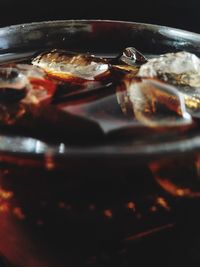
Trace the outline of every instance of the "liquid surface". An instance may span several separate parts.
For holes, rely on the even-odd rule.
[[[182,136],[195,132],[198,126],[192,117],[198,118],[199,97],[197,89],[182,87],[178,91],[176,86],[150,77],[137,77],[138,70],[144,76],[145,64],[148,70],[152,60],[153,67],[154,61],[160,56],[145,57],[137,51],[135,55],[131,56],[136,50],[128,48],[121,56],[110,56],[102,57],[56,50],[48,51],[41,54],[35,52],[28,54],[7,54],[1,64],[1,76],[7,74],[6,78],[0,81],[0,105],[1,113],[0,122],[2,130],[9,133],[20,132],[28,136],[43,138],[47,140],[59,140],[65,143],[85,144],[89,142],[102,143],[113,141],[119,143],[129,140],[140,142],[152,142],[158,134],[161,141],[169,136]],[[190,68],[195,57],[191,56]],[[13,72],[16,77],[10,78]],[[183,58],[188,56],[183,53]]]

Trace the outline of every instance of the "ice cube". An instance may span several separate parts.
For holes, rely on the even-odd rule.
[[[197,56],[193,54],[188,52],[182,51],[183,52],[172,53],[168,53],[155,58],[150,59],[149,61],[141,66],[137,76],[144,77],[156,77],[163,80],[173,84],[179,85],[183,85],[193,87],[200,87],[200,60]]]
[[[111,61],[111,63],[116,64],[125,64],[129,66],[137,66],[143,64],[147,62],[147,60],[143,54],[133,47],[128,47],[124,49],[122,53]]]
[[[108,62],[104,59],[95,57],[91,55],[87,54],[78,54],[63,50],[59,50],[55,49],[55,50],[45,52],[39,55],[32,60],[32,64],[41,68],[49,75],[55,78],[62,80],[71,80],[76,79],[78,82],[86,80],[90,80],[92,81],[99,78],[109,75],[109,70],[110,66]]]
[[[150,127],[173,127],[186,125],[190,125],[192,122],[191,116],[186,110],[184,99],[183,95],[178,92],[173,86],[169,85],[154,79],[144,79],[126,78],[118,88],[125,87],[127,92],[123,99],[124,101],[118,97],[118,101],[121,107],[122,111],[126,114],[130,111],[130,106],[132,105],[133,112],[136,119],[140,122]]]

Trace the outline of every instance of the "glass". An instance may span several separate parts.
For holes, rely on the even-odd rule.
[[[0,139],[0,157],[1,161],[0,182],[0,229],[0,251],[11,263],[24,267],[31,265],[39,267],[60,267],[68,265],[94,265],[106,260],[107,254],[120,253],[133,241],[142,239],[146,236],[170,230],[177,222],[177,211],[180,204],[180,197],[193,198],[199,197],[199,158],[198,154],[200,146],[198,129],[181,133],[176,131],[171,134],[154,134],[149,136],[141,135],[139,139],[134,136],[130,138],[132,132],[128,129],[122,139],[112,138],[100,145],[95,143],[83,145],[76,143],[52,141],[28,136],[21,132],[14,133],[2,128]],[[147,56],[152,56],[164,53],[185,50],[200,55],[200,36],[196,34],[166,27],[135,23],[107,21],[58,21],[27,24],[0,29],[0,43],[1,47],[0,62],[4,63],[32,56],[40,50],[58,48],[91,53],[112,58],[116,57],[124,48],[134,46]],[[182,180],[182,171],[189,174]],[[178,214],[182,219],[182,210]]]

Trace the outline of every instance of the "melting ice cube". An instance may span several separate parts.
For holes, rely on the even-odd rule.
[[[78,54],[67,51],[62,50],[58,50],[54,50],[45,52],[39,55],[33,59],[32,64],[41,68],[47,72],[50,75],[55,78],[63,80],[71,80],[75,79],[88,80],[94,80],[103,77],[103,78],[109,74],[109,69],[110,67],[108,62],[104,59],[95,57],[91,55],[87,54]]]
[[[183,51],[176,53],[168,53],[155,58],[150,59],[149,61],[141,66],[137,76],[144,77],[156,77],[170,83],[178,85],[183,85],[193,87],[200,87],[200,60],[197,56],[193,54],[188,52]]]
[[[118,97],[118,101],[122,109],[123,113],[127,114],[130,109],[130,104],[132,104],[133,113],[136,119],[146,125],[152,127],[173,127],[186,125],[191,124],[192,120],[191,116],[186,110],[184,99],[183,95],[178,92],[174,87],[154,79],[142,79],[128,78],[123,80],[122,84],[119,86],[118,91],[121,86],[126,88],[127,96],[123,98],[124,102]]]

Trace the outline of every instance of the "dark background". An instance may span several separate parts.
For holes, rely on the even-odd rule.
[[[200,33],[200,23],[199,14],[200,0],[192,0],[188,1],[184,0],[151,0],[153,1],[141,0],[136,1],[134,0],[89,0],[72,0],[68,1],[64,0],[33,0],[30,1],[26,0],[0,0],[0,7],[1,12],[0,21],[0,26],[4,26],[14,24],[37,21],[60,19],[108,19],[132,21],[143,22],[171,26]]]
[[[91,1],[87,0],[82,1],[72,0],[68,1],[60,0],[0,0],[0,26],[4,26],[28,22],[49,20],[62,19],[107,19],[133,21],[165,25],[188,30],[200,33],[200,0],[190,0],[186,2],[185,0],[137,0],[95,0]],[[130,262],[130,266],[157,266],[170,267],[189,266],[193,267],[200,266],[200,258],[199,254],[200,248],[200,222],[197,218],[196,212],[192,213],[192,210],[199,210],[199,202],[194,206],[188,208],[184,207],[180,212],[184,214],[184,220],[185,224],[169,233],[164,233],[164,236],[159,236],[140,243],[135,246],[128,248],[126,254],[119,257],[114,254],[111,258],[108,258],[108,265],[100,265],[103,266],[129,266],[127,262]],[[0,267],[3,265],[0,258]],[[141,264],[135,265],[137,261]],[[125,258],[126,262],[122,264]],[[133,186],[130,187],[132,191]],[[194,220],[194,213],[196,216]]]

